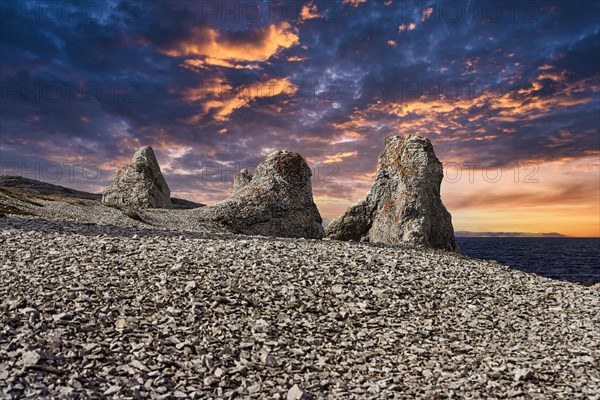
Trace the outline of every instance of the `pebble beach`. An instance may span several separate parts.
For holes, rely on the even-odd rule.
[[[35,199],[43,207],[17,202],[34,215],[5,215],[0,221],[0,398],[197,398],[311,399],[456,398],[599,399],[600,384],[600,290],[520,272],[494,262],[477,260],[446,251],[330,240],[288,239],[234,234],[217,225],[192,221],[193,210],[150,210],[140,213],[143,222],[124,217],[122,211],[85,201],[74,203]]]

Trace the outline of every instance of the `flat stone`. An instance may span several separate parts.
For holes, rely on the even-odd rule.
[[[27,351],[22,354],[21,359],[21,365],[26,367],[29,366],[33,366],[38,364],[43,358],[41,354],[37,351]]]
[[[289,390],[287,394],[287,400],[310,400],[314,398],[311,395],[296,384],[289,389]]]

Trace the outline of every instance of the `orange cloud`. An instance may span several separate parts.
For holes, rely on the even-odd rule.
[[[298,92],[298,87],[287,78],[274,78],[264,82],[257,82],[234,89],[230,86],[224,85],[224,90],[234,92],[233,96],[227,96],[221,95],[214,98],[206,99],[206,93],[204,88],[197,88],[191,89],[186,92],[186,98],[188,102],[195,102],[201,100],[204,113],[192,117],[188,122],[195,123],[206,114],[215,111],[213,115],[214,119],[218,121],[227,121],[234,111],[250,104],[256,99],[261,98],[273,97],[284,94],[285,95],[293,96]]]
[[[165,54],[175,57],[184,56],[203,56],[215,60],[223,60],[231,62],[250,62],[265,61],[282,50],[298,44],[299,38],[296,30],[288,22],[283,22],[278,25],[272,24],[268,26],[256,29],[249,34],[246,40],[234,40],[221,36],[219,30],[207,27],[195,28],[192,32],[191,38],[182,41],[172,48],[160,50]]]
[[[325,160],[324,162],[325,164],[332,163],[337,163],[341,162],[345,159],[343,158],[355,157],[358,155],[358,151],[351,151],[353,152],[349,152],[337,153],[333,155],[325,156]]]
[[[286,60],[289,62],[300,62],[305,61],[308,59],[304,57],[292,56],[293,57],[288,57]]]
[[[317,6],[313,1],[310,1],[304,5],[301,10],[300,15],[300,20],[303,20],[301,21],[317,18],[321,17],[320,16]]]
[[[421,22],[425,22],[431,15],[433,11],[433,8],[429,7],[424,10],[421,18]]]
[[[205,80],[202,86],[184,89],[184,99],[188,102],[193,103],[191,102],[204,101],[212,96],[214,97],[218,96],[221,97],[233,91],[233,86],[223,79],[218,77],[211,79]]]
[[[548,79],[559,83],[568,81],[567,80],[567,75],[564,71],[560,73],[553,72],[555,73],[547,72],[543,73],[538,76],[537,79],[538,80]]]
[[[499,115],[509,118],[516,118],[534,120],[556,109],[571,107],[589,103],[594,99],[588,93],[591,91],[597,91],[600,89],[593,78],[583,80],[566,85],[554,95],[550,97],[540,97],[537,92],[544,87],[540,81],[543,79],[561,80],[566,79],[562,74],[557,75],[541,74],[536,81],[532,82],[530,88],[521,89],[514,93],[507,93],[499,97],[490,100],[490,105],[492,109],[499,110]]]
[[[398,134],[412,134],[428,136],[436,135],[445,136],[452,132],[453,140],[467,141],[478,140],[490,140],[497,137],[484,131],[470,131],[478,135],[474,137],[466,134],[460,121],[465,119],[471,122],[478,122],[484,118],[492,122],[523,122],[536,120],[555,110],[584,105],[592,101],[591,91],[600,91],[596,78],[587,79],[565,85],[555,95],[543,97],[540,93],[544,85],[541,78],[550,79],[542,74],[531,86],[521,89],[516,92],[490,93],[483,91],[471,95],[467,87],[462,89],[463,96],[446,98],[442,89],[432,97],[428,95],[419,96],[416,91],[414,98],[398,102],[374,102],[364,109],[354,111],[345,122],[334,124],[334,128],[347,131],[355,131],[364,133],[366,129],[378,129],[381,125],[381,118],[387,116],[388,126],[396,130]],[[483,114],[478,110],[487,109],[494,112]],[[398,117],[396,121],[390,122],[389,115]],[[554,79],[563,79],[563,74],[557,74]],[[516,132],[508,130],[507,134],[513,134]],[[448,140],[442,136],[438,140]],[[404,117],[419,117],[408,119]]]
[[[406,30],[410,30],[411,31],[415,29],[416,25],[415,23],[411,23],[407,25],[405,24],[401,24],[399,27],[399,32],[402,32]]]
[[[236,69],[262,69],[261,67],[255,64],[237,64],[221,59],[209,57],[204,58],[206,59],[189,59],[185,60],[183,64],[180,65],[183,67],[195,71],[206,69],[210,66],[217,66]]]

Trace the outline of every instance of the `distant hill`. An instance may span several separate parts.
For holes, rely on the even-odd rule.
[[[456,237],[567,237],[567,235],[562,234],[554,232],[546,233],[538,233],[516,232],[480,232],[460,231],[456,231],[455,234]]]
[[[173,206],[174,209],[190,209],[194,208],[203,207],[206,205],[183,199],[175,198],[171,197],[171,202]]]
[[[102,194],[92,193],[77,190],[32,179],[19,176],[0,176],[0,188],[6,188],[15,189],[25,193],[31,193],[37,195],[62,197],[101,201]],[[171,198],[174,209],[188,209],[202,207],[205,205],[191,201],[177,198]]]
[[[40,181],[19,176],[0,176],[0,187],[5,188],[17,189],[21,191],[32,192],[39,195],[52,196],[57,196],[101,201],[102,195],[80,191]]]

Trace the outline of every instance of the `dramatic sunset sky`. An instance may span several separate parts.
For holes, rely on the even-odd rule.
[[[325,220],[330,220],[365,195],[371,184],[384,138],[389,135],[419,134],[432,140],[437,155],[447,168],[441,195],[453,218],[455,230],[488,231],[557,232],[574,236],[600,236],[600,1],[402,1],[398,0],[186,1],[1,1],[0,20],[1,102],[0,151],[2,174],[17,174],[83,190],[102,192],[117,168],[126,163],[139,145],[152,145],[173,195],[210,204],[229,196],[233,173],[244,167],[251,169],[275,148],[299,151],[314,170],[313,187],[316,202]]]

